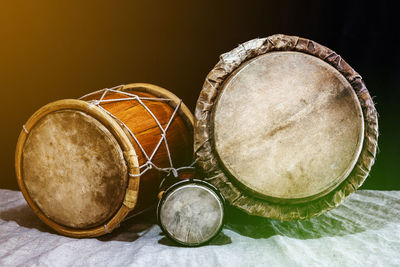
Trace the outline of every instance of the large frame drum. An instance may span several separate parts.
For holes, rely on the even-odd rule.
[[[275,35],[262,39],[254,39],[221,56],[220,60],[207,77],[197,103],[195,114],[195,151],[200,169],[204,172],[205,178],[219,189],[228,202],[249,214],[283,220],[310,218],[335,207],[360,186],[368,175],[375,158],[378,134],[377,115],[373,102],[361,77],[341,57],[331,50],[310,40],[294,36]]]
[[[39,109],[25,124],[18,140],[16,152],[16,170],[18,183],[27,202],[43,222],[61,234],[74,237],[87,237],[103,235],[112,231],[130,214],[139,212],[156,205],[160,182],[165,175],[170,172],[176,173],[179,168],[190,165],[193,157],[193,117],[189,110],[175,95],[160,87],[149,84],[131,84],[110,89],[105,89],[86,95],[80,100],[62,100],[51,103]]]

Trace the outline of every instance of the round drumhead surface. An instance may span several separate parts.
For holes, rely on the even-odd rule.
[[[73,228],[87,228],[102,224],[114,214],[121,205],[126,189],[128,174],[127,166],[117,140],[105,126],[93,117],[81,111],[70,109],[65,109],[49,113],[39,120],[30,130],[22,152],[22,178],[28,193],[32,200],[48,218],[61,225]]]
[[[232,177],[244,187],[261,198],[299,201],[316,198],[333,190],[347,177],[353,168],[361,151],[363,140],[363,118],[360,105],[352,86],[335,68],[316,57],[298,52],[279,52],[265,53],[246,63],[230,76],[223,86],[213,113],[215,149],[224,167]]]
[[[171,238],[180,243],[189,246],[193,246],[202,244],[213,238],[220,230],[223,224],[224,209],[222,200],[215,192],[206,186],[196,183],[190,183],[179,186],[168,192],[165,192],[166,196],[162,201],[159,207],[158,214],[160,224],[163,229]]]

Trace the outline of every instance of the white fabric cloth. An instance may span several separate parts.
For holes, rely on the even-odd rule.
[[[228,209],[229,218],[223,232],[209,245],[196,248],[186,248],[176,246],[162,235],[159,227],[149,222],[149,216],[138,217],[124,223],[111,234],[99,238],[77,239],[65,237],[55,233],[40,221],[27,205],[20,192],[0,189],[0,266],[160,266],[325,266],[400,266],[400,191],[359,191],[351,195],[341,206],[321,216],[305,221],[283,222],[248,216],[232,208]]]

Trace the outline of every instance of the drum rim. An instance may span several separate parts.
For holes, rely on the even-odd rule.
[[[136,175],[140,174],[139,165],[136,152],[133,144],[124,130],[112,117],[98,107],[86,101],[74,99],[65,99],[52,102],[40,108],[28,119],[20,133],[17,143],[15,155],[15,166],[17,181],[21,191],[28,204],[42,221],[57,232],[63,235],[80,238],[85,237],[94,237],[103,235],[109,233],[118,226],[124,219],[136,206],[138,196],[140,176],[128,176],[127,183],[123,200],[115,213],[110,215],[106,222],[101,225],[85,229],[75,228],[64,226],[52,220],[45,215],[31,198],[26,188],[22,175],[22,152],[30,130],[43,117],[52,112],[59,110],[77,110],[85,113],[97,120],[105,126],[115,138],[120,146],[128,170],[128,174]],[[146,83],[133,83],[122,86],[120,90],[127,90],[132,89],[140,91],[145,91],[155,95],[173,99],[174,104],[170,105],[174,108],[181,101],[178,97],[165,89],[155,85]],[[182,101],[179,113],[187,124],[189,130],[193,131],[193,115]]]
[[[281,220],[304,219],[316,216],[337,206],[351,193],[361,186],[368,174],[374,162],[377,148],[378,128],[377,113],[370,95],[360,75],[351,68],[340,56],[330,49],[306,38],[277,34],[264,38],[254,39],[239,45],[238,47],[220,56],[220,60],[209,73],[206,78],[195,109],[195,128],[194,139],[195,154],[198,159],[197,164],[205,176],[205,180],[215,185],[225,197],[228,202],[248,214]],[[241,64],[257,56],[274,51],[295,51],[305,53],[321,59],[336,68],[348,81],[355,91],[361,106],[364,118],[364,139],[362,149],[356,165],[346,179],[331,192],[324,196],[308,202],[296,204],[283,204],[266,201],[250,195],[239,188],[235,184],[223,171],[213,148],[211,116],[212,110],[223,83]]]
[[[165,190],[161,198],[158,203],[156,217],[157,215],[157,222],[162,231],[173,241],[182,245],[190,247],[196,247],[201,246],[207,244],[215,238],[222,230],[224,226],[226,219],[225,212],[226,214],[226,204],[225,199],[217,187],[210,183],[203,180],[192,178],[194,179],[186,179],[175,183]],[[206,187],[215,193],[221,202],[222,206],[222,216],[221,225],[212,237],[205,241],[200,243],[195,243],[191,244],[183,242],[179,240],[174,237],[166,230],[161,222],[161,210],[164,203],[168,195],[178,188],[188,184],[198,184],[202,185]]]
[[[38,109],[28,120],[25,124],[26,131],[22,130],[18,139],[15,160],[17,180],[22,193],[29,205],[43,222],[61,234],[75,237],[100,235],[116,227],[119,223],[119,218],[131,210],[127,205],[123,205],[118,208],[114,214],[111,214],[104,224],[86,229],[79,229],[61,225],[48,217],[44,214],[30,196],[24,182],[22,171],[22,155],[24,146],[30,131],[43,117],[53,112],[64,110],[74,110],[83,112],[97,120],[107,128],[117,141],[123,153],[124,159],[129,173],[135,174],[139,174],[139,166],[134,148],[123,130],[114,119],[99,108],[85,101],[73,99],[66,99],[52,102]],[[122,202],[133,201],[133,206],[136,205],[136,199],[131,198],[134,193],[134,191],[128,195],[126,190]],[[131,189],[134,183],[139,183],[139,179],[134,180],[129,177],[126,183]],[[138,189],[136,189],[136,195]]]

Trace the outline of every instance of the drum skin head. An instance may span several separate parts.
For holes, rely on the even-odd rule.
[[[220,60],[207,76],[196,105],[194,139],[197,164],[205,180],[218,188],[228,203],[251,215],[282,220],[306,219],[311,218],[336,207],[350,194],[359,188],[367,177],[374,162],[377,148],[378,130],[377,111],[361,76],[334,51],[306,38],[277,34],[264,38],[253,39],[220,56]]]
[[[52,112],[46,115],[31,129],[24,146],[22,157],[22,173],[27,191],[32,199],[46,216],[59,224],[74,228],[86,228],[95,226],[103,223],[113,215],[120,206],[125,193],[128,176],[127,166],[124,159],[122,151],[116,139],[104,125],[91,116],[80,111],[67,109]]]
[[[350,84],[336,69],[317,57],[298,52],[281,51],[264,54],[244,64],[225,82],[214,109],[213,126],[215,148],[221,162],[230,174],[247,189],[264,198],[297,202],[312,199],[327,193],[336,187],[347,177],[357,161],[362,145],[364,129],[362,111],[356,95]]]
[[[139,184],[139,177],[128,177],[128,174],[139,174],[138,163],[134,147],[121,126],[110,116],[100,108],[85,101],[70,99],[64,99],[47,104],[36,111],[25,123],[18,139],[15,155],[15,165],[18,184],[25,199],[34,212],[43,222],[56,231],[61,234],[73,237],[90,237],[99,236],[110,232],[136,207]]]
[[[215,187],[203,181],[194,179],[179,182],[173,185],[164,192],[157,209],[157,216],[159,224],[163,231],[173,240],[185,246],[199,246],[208,242],[220,232],[223,226],[224,218],[224,200]]]

